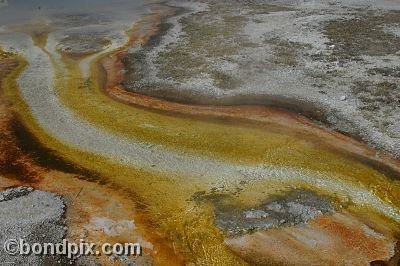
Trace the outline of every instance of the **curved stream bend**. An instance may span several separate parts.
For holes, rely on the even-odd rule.
[[[222,183],[232,183],[244,176],[260,180],[278,181],[283,183],[300,182],[314,186],[319,189],[349,196],[357,204],[368,206],[372,206],[378,211],[400,222],[400,215],[399,211],[381,200],[368,190],[351,185],[336,181],[328,173],[317,173],[312,171],[263,165],[246,166],[242,165],[236,165],[222,161],[212,160],[198,155],[183,153],[160,146],[148,144],[117,136],[94,126],[79,118],[59,101],[54,89],[54,80],[55,76],[51,59],[47,53],[38,47],[34,46],[30,40],[26,40],[29,49],[19,50],[28,60],[29,64],[20,76],[18,82],[22,95],[38,123],[49,133],[61,141],[78,149],[103,156],[118,162],[136,167],[150,169],[165,174],[171,174],[189,178],[200,178],[204,180],[218,180]],[[57,60],[54,55],[52,60]],[[50,51],[50,55],[56,51]]]

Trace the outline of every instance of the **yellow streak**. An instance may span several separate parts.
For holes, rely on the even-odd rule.
[[[159,144],[178,150],[182,150],[195,154],[199,154],[216,159],[228,160],[233,163],[248,164],[265,164],[294,167],[329,173],[337,176],[344,181],[348,181],[358,184],[362,183],[368,187],[388,202],[392,202],[398,206],[400,205],[400,182],[390,181],[386,176],[367,165],[352,159],[340,156],[328,148],[304,138],[292,136],[284,132],[277,133],[265,127],[244,125],[239,123],[217,122],[178,117],[133,106],[129,106],[115,101],[103,93],[99,87],[99,72],[97,68],[97,62],[106,54],[93,61],[91,69],[92,73],[90,87],[82,87],[83,81],[79,69],[79,60],[62,57],[66,68],[62,69],[59,64],[55,63],[57,92],[61,101],[83,119],[88,121],[114,134],[127,137],[133,140]]]
[[[30,113],[29,108],[23,100],[19,92],[16,80],[28,63],[19,57],[21,63],[17,69],[4,79],[5,96],[11,100],[14,110],[20,119],[37,138],[45,146],[57,151],[60,155],[71,162],[101,174],[100,180],[107,176],[105,181],[127,189],[140,197],[140,199],[135,199],[138,203],[147,205],[144,216],[155,224],[153,228],[146,228],[151,237],[161,236],[173,242],[177,253],[185,254],[187,258],[199,265],[222,265],[226,263],[230,265],[245,265],[245,263],[231,254],[223,244],[223,238],[213,224],[211,209],[207,206],[203,207],[191,206],[194,204],[187,201],[191,195],[199,189],[203,190],[210,189],[200,182],[184,182],[180,179],[171,175],[167,177],[159,176],[151,172],[118,164],[103,157],[74,149],[52,137],[40,127]],[[174,265],[172,261],[167,265]]]
[[[361,163],[341,157],[325,148],[317,147],[306,140],[272,132],[262,128],[252,128],[238,124],[216,123],[186,118],[179,118],[125,105],[114,101],[102,93],[97,83],[98,72],[94,61],[92,68],[94,84],[88,89],[80,88],[82,81],[77,61],[64,58],[68,72],[55,66],[57,75],[56,82],[59,96],[65,104],[83,118],[114,133],[143,141],[160,144],[177,149],[205,155],[214,158],[221,158],[237,163],[266,163],[276,165],[304,168],[332,173],[361,186],[368,186],[382,198],[399,206],[400,191],[398,182],[389,181],[384,175]],[[54,150],[69,161],[99,173],[109,181],[128,189],[141,197],[137,200],[148,205],[147,214],[143,214],[155,223],[154,228],[148,228],[148,232],[165,237],[174,243],[176,251],[183,254],[197,265],[244,265],[245,263],[229,252],[223,245],[223,237],[214,225],[211,206],[199,206],[188,200],[195,192],[203,190],[210,191],[211,185],[197,180],[190,180],[175,176],[171,173],[161,176],[154,173],[149,170],[137,169],[116,163],[103,157],[74,149],[51,136],[39,126],[18,91],[16,79],[27,63],[20,58],[21,63],[18,69],[8,76],[5,81],[5,90],[7,97],[13,101],[13,107],[23,122],[41,143]],[[246,188],[238,198],[238,202],[244,206],[250,206],[264,200],[268,195],[290,189],[279,184],[264,182]],[[374,214],[366,207],[353,207],[360,212]],[[141,127],[146,124],[151,124],[157,128]],[[302,183],[292,185],[307,188]]]

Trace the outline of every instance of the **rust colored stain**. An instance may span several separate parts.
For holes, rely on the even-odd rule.
[[[145,264],[146,260],[150,260],[156,265],[181,265],[180,259],[166,246],[165,240],[161,239],[156,240],[148,233],[147,224],[143,223],[141,211],[137,207],[135,196],[116,187],[108,185],[102,185],[77,178],[69,174],[62,173],[57,171],[50,171],[45,175],[43,179],[38,185],[39,188],[48,191],[53,191],[63,196],[67,201],[67,223],[69,227],[68,234],[68,238],[76,242],[83,238],[85,241],[89,241],[100,245],[104,243],[131,243],[140,242],[144,250],[142,258],[138,258],[137,262]],[[107,257],[102,256],[99,259],[102,265],[110,264]],[[96,222],[100,220],[107,222],[103,224]]]
[[[226,244],[238,255],[250,263],[255,264],[314,265],[368,265],[372,262],[382,261],[380,262],[392,261],[391,258],[395,256],[395,251],[396,239],[390,234],[382,234],[379,228],[372,228],[360,221],[349,213],[344,212],[320,217],[306,225],[300,226],[269,230],[226,240]]]
[[[50,169],[56,169],[72,173],[81,174],[85,175],[89,179],[93,179],[94,174],[71,164],[53,154],[51,150],[47,149],[39,143],[33,135],[18,121],[18,117],[14,114],[12,105],[5,99],[2,93],[1,82],[0,85],[0,170],[0,174],[18,179],[25,182],[34,183],[38,181],[43,173]],[[0,77],[5,77],[18,67],[18,60],[10,58],[0,58]]]
[[[150,233],[147,228],[142,227],[146,218],[136,212],[136,201],[129,193],[122,191],[117,187],[105,183],[106,178],[94,177],[92,173],[81,171],[78,166],[71,165],[52,154],[45,147],[41,147],[39,143],[34,143],[28,147],[21,147],[21,143],[25,141],[29,142],[36,141],[29,136],[27,140],[21,140],[20,137],[27,137],[26,132],[20,133],[21,129],[17,129],[19,124],[18,119],[13,113],[13,107],[4,96],[1,84],[0,85],[0,191],[17,186],[31,186],[37,189],[53,192],[64,197],[67,207],[67,213],[66,217],[68,227],[67,238],[78,243],[81,238],[99,245],[106,243],[130,243],[140,242],[143,246],[145,256],[137,261],[145,263],[151,260],[156,265],[182,265],[182,259],[169,248],[165,239],[157,238]],[[0,82],[9,74],[18,66],[18,60],[10,58],[3,58],[0,53]],[[93,224],[96,219],[104,220],[111,224],[111,228],[119,229],[112,234],[104,232],[108,229],[107,224],[103,225]],[[97,257],[101,264],[111,264],[107,256]],[[42,161],[41,154],[46,161]],[[96,178],[98,182],[91,182]],[[118,265],[117,261],[112,265]]]
[[[150,41],[152,37],[156,36],[159,32],[161,22],[166,18],[171,17],[176,14],[178,9],[174,7],[172,7],[165,5],[156,5],[158,4],[152,6],[152,13],[143,17],[139,24],[130,31],[128,32],[130,39],[129,44],[128,42],[128,47],[134,44],[138,44],[142,46],[146,45]]]
[[[19,180],[31,183],[37,182],[40,178],[43,169],[37,167],[32,159],[21,151],[17,144],[17,140],[14,134],[13,135],[12,122],[14,118],[12,114],[9,110],[9,106],[5,101],[4,97],[0,97],[0,174],[13,177]],[[18,65],[18,61],[11,58],[0,59],[0,76],[5,77],[15,69]],[[0,96],[2,92],[1,82],[0,85]]]
[[[333,235],[340,240],[342,248],[352,250],[357,249],[359,256],[364,256],[372,260],[381,256],[388,259],[394,255],[393,253],[385,251],[385,247],[387,247],[388,239],[381,234],[376,232],[355,218],[345,214],[336,214],[332,216],[323,216],[310,223],[312,225],[330,235]]]

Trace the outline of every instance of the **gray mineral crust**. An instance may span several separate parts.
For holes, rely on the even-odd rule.
[[[301,190],[293,190],[285,195],[270,199],[260,205],[250,209],[237,209],[227,206],[222,206],[217,203],[215,207],[215,217],[217,226],[225,231],[230,235],[237,235],[255,232],[256,231],[285,226],[293,226],[307,223],[307,221],[314,219],[321,215],[333,212],[334,208],[328,200],[312,192]]]
[[[66,227],[64,219],[65,206],[62,198],[52,193],[36,190],[30,187],[15,187],[0,193],[0,265],[61,265],[66,263],[65,258],[50,255],[40,256],[31,253],[27,255],[8,255],[5,249],[5,242],[15,240],[19,243],[21,238],[30,245],[34,243],[61,243],[66,231]]]

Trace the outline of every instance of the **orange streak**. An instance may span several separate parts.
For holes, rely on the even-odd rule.
[[[394,172],[396,176],[400,176],[400,161],[396,160],[389,154],[385,152],[378,153],[375,149],[350,137],[335,131],[330,130],[315,124],[314,122],[302,115],[298,114],[279,108],[263,106],[251,106],[247,105],[237,106],[214,106],[185,104],[173,102],[155,98],[126,90],[121,86],[124,76],[124,71],[122,59],[126,54],[126,50],[122,50],[106,57],[101,60],[100,65],[105,71],[106,77],[105,83],[103,88],[106,93],[113,98],[121,102],[126,104],[148,108],[150,109],[188,116],[225,119],[231,119],[257,123],[266,126],[282,129],[293,134],[300,134],[305,135],[317,143],[328,147],[349,156],[357,157],[361,160],[366,160],[379,166],[383,165],[390,168]]]

